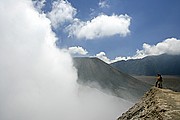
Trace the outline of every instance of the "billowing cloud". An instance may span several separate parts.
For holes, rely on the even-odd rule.
[[[69,53],[72,54],[85,55],[88,53],[87,50],[82,47],[78,46],[73,46],[75,47],[69,47],[68,50]]]
[[[106,0],[100,0],[98,4],[100,8],[108,8],[109,6]]]
[[[176,55],[180,55],[180,40],[175,38],[169,38],[165,40],[156,44],[157,45],[150,45],[146,43],[143,44],[143,48],[142,50],[138,50],[136,51],[136,55],[132,58],[142,58],[146,56],[155,55],[165,54]]]
[[[77,84],[77,74],[76,70],[73,66],[73,62],[69,53],[57,48],[55,44],[56,38],[54,33],[51,28],[50,20],[45,15],[40,13],[33,7],[33,3],[28,0],[0,0],[0,66],[0,120],[72,120],[107,120],[114,119],[119,115],[129,108],[132,104],[126,101],[113,96],[110,96],[92,88],[88,88]]]
[[[96,17],[89,21],[81,21],[80,19],[76,18],[75,17],[75,16],[77,12],[76,8],[75,8],[66,0],[57,0],[59,1],[54,1],[52,5],[52,9],[47,15],[48,17],[51,21],[52,26],[56,29],[62,25],[66,22],[70,22],[67,24],[69,24],[66,28],[66,32],[68,32],[69,36],[73,37],[77,37],[79,39],[84,39],[82,38],[89,39],[93,39],[98,38],[111,36],[115,35],[126,36],[131,31],[129,30],[130,22],[131,18],[127,15],[115,15],[113,14],[112,16],[104,15],[102,14]],[[101,8],[109,6],[106,1],[101,1],[100,0],[99,5]],[[39,6],[39,10],[40,9],[44,2],[42,1],[36,3],[38,3],[37,9]]]
[[[106,37],[115,35],[126,36],[127,36],[128,33],[130,33],[129,26],[130,26],[130,22],[131,18],[127,15],[111,15],[113,16],[103,15],[103,14],[96,17],[90,21],[88,21],[84,22],[78,19],[74,19],[74,23],[73,24],[68,26],[67,29],[68,33],[69,31],[69,36],[74,36],[78,38],[79,39],[84,39],[82,38],[88,39],[92,39]]]
[[[119,57],[115,57],[115,59],[110,61],[110,63],[116,62],[119,61],[130,59],[126,57],[117,56]]]
[[[37,0],[33,1],[34,6],[38,11],[39,12],[41,13],[42,11],[42,9],[45,5],[46,0]]]
[[[111,59],[107,57],[105,52],[101,52],[97,54],[94,56],[100,59],[109,64],[115,62],[123,60],[127,60],[132,58],[130,57],[123,57],[119,56],[114,59]]]
[[[48,17],[51,21],[52,26],[55,28],[56,28],[63,24],[63,23],[73,21],[74,17],[76,14],[77,13],[75,8],[66,0],[57,0],[59,1],[54,1],[52,5],[52,9],[51,12],[49,12],[47,16],[48,16]]]
[[[94,56],[102,60],[107,63],[110,63],[111,60],[107,57],[105,52],[101,52],[97,54]]]
[[[76,90],[76,83],[77,75],[76,71],[73,67],[72,57],[67,53],[61,51],[55,46],[55,42],[57,39],[51,28],[50,21],[44,14],[40,14],[35,10],[31,1],[27,0],[1,0],[0,3],[0,54],[1,57],[0,62],[0,97],[1,95],[0,104],[0,119],[3,120],[47,120],[51,119],[56,120],[65,119],[64,115],[65,116],[69,113],[70,108],[66,106],[65,103],[75,94],[72,92]],[[69,109],[65,109],[65,107],[69,108]],[[60,110],[63,108],[65,110]]]

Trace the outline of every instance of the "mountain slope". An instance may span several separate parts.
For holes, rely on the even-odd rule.
[[[134,75],[157,75],[155,74],[160,73],[166,75],[180,75],[180,55],[172,55],[162,54],[164,55],[154,56],[149,56],[142,59],[131,60],[125,61],[119,61],[111,64],[112,66],[129,74]]]
[[[147,120],[145,119],[152,120],[180,120],[180,92],[175,92],[168,89],[161,89],[153,87],[154,88],[151,88],[149,92],[146,93],[142,99],[125,113],[123,113],[121,117],[118,118],[118,120]]]
[[[135,101],[141,97],[150,87],[148,84],[138,80],[122,72],[115,69],[109,65],[97,58],[74,58],[74,64],[78,71],[78,81],[79,83],[89,85],[93,87],[98,87],[95,85],[99,84],[98,85],[102,88],[99,90],[109,90],[117,96],[118,96],[127,100],[131,101]],[[98,83],[96,84],[93,83]]]

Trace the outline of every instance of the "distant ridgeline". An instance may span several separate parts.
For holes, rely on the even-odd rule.
[[[155,56],[149,56],[142,59],[131,60],[125,61],[119,61],[111,64],[111,66],[115,67],[117,69],[129,74],[134,75],[156,75],[158,73],[165,75],[180,75],[180,55],[173,55],[161,54],[163,55]]]

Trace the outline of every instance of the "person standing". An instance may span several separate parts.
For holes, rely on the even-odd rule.
[[[162,88],[162,76],[159,74],[157,74],[157,79],[155,87]]]

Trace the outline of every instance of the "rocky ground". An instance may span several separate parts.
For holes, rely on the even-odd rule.
[[[152,87],[149,92],[146,93],[138,103],[137,103],[125,113],[121,114],[123,115],[116,120],[180,120],[180,92],[175,92],[171,90],[167,89],[161,89],[154,87]]]

